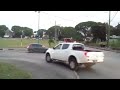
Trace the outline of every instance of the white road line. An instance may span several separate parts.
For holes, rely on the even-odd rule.
[[[76,77],[76,79],[80,79],[80,78],[76,71],[74,71],[74,73]]]

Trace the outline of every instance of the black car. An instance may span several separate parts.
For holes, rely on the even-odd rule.
[[[37,52],[41,53],[45,53],[46,52],[48,48],[47,48],[44,46],[40,44],[35,44],[37,43],[33,44],[30,44],[27,48],[29,53]]]

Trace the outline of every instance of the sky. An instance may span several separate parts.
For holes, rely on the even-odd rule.
[[[38,15],[40,15],[39,21],[40,19],[39,28],[42,29],[46,29],[50,28],[50,27],[55,25],[55,21],[56,21],[56,25],[63,26],[69,26],[76,27],[74,26],[81,22],[90,21],[100,22],[105,23],[103,22],[108,22],[109,18],[109,11],[40,11],[40,14],[37,13],[39,12],[31,11],[0,11],[0,25],[6,25],[10,30],[12,26],[16,25],[24,27],[28,27],[33,29],[33,31],[37,31],[38,29]],[[111,11],[111,25],[116,26],[120,21],[120,12],[115,11]]]

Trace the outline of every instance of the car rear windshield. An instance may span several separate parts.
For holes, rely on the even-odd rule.
[[[84,45],[80,44],[74,44],[72,48],[74,49],[72,50],[84,50]]]

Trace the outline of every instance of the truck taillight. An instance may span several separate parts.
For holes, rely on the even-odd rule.
[[[85,52],[84,54],[86,57],[90,57],[86,54],[89,52]]]

